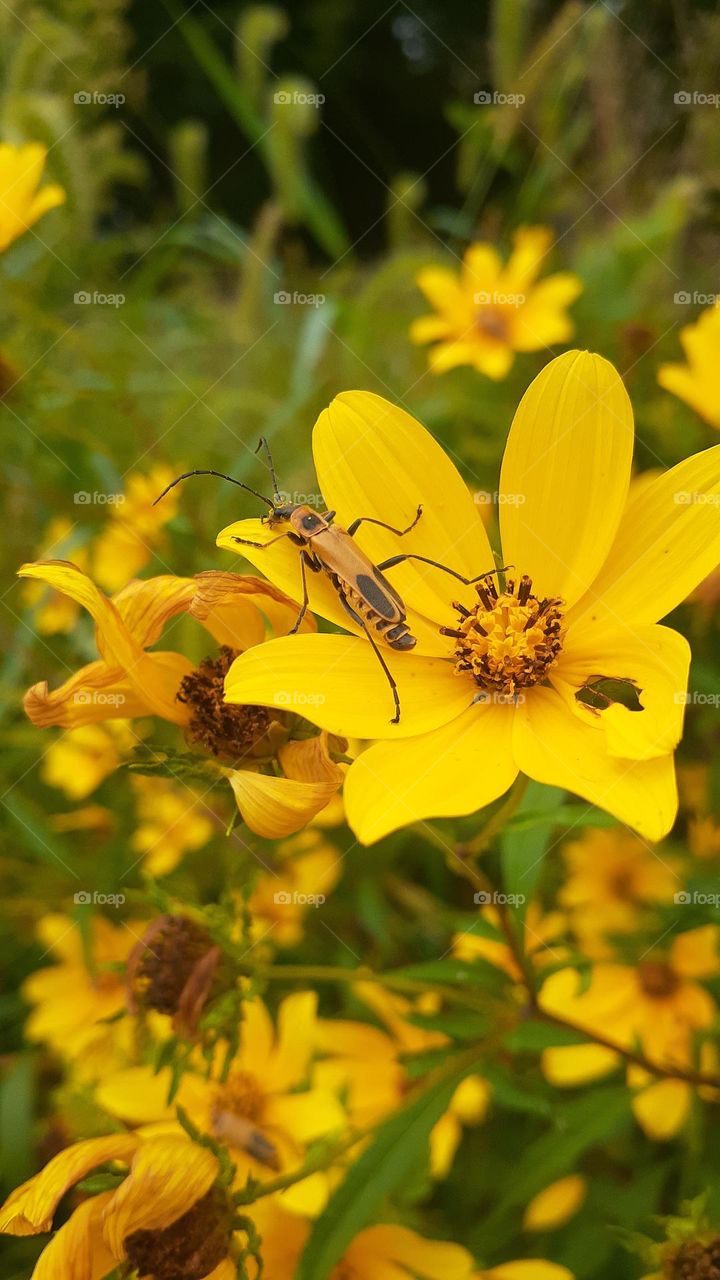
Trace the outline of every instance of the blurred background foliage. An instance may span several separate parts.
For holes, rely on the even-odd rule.
[[[113,802],[114,829],[67,834],[55,819],[71,802],[41,779],[45,740],[21,717],[18,692],[43,677],[56,682],[93,650],[88,619],[71,635],[36,636],[36,614],[12,579],[18,563],[46,553],[48,524],[60,516],[70,526],[60,553],[75,559],[102,528],[108,509],[74,502],[76,492],[122,492],[127,472],[212,466],[259,485],[263,471],[252,453],[260,430],[269,436],[284,489],[313,492],[310,433],[318,411],[343,388],[371,389],[403,404],[434,431],[457,459],[472,489],[495,491],[503,441],[518,399],[549,353],[519,356],[506,381],[495,384],[465,368],[436,378],[406,336],[411,319],[426,309],[413,280],[420,265],[453,261],[473,237],[507,247],[514,227],[549,223],[557,238],[550,266],[579,274],[585,291],[573,309],[578,342],[611,358],[626,378],[638,421],[637,468],[668,465],[715,440],[712,430],[655,384],[658,363],[678,358],[678,331],[698,309],[673,301],[678,291],[714,291],[720,247],[720,133],[712,107],[689,111],[673,99],[684,88],[712,92],[720,53],[720,16],[712,3],[465,1],[295,0],[286,7],[182,0],[15,0],[0,7],[0,136],[7,141],[41,140],[49,147],[48,176],[65,187],[68,200],[1,257],[0,362],[4,505],[0,696],[7,720],[2,758],[1,935],[10,958],[0,986],[0,1019],[8,1057],[0,1108],[8,1185],[34,1167],[51,1066],[37,1053],[21,1052],[24,1008],[16,987],[42,954],[32,929],[46,906],[69,905],[79,876],[102,892],[124,874],[136,811],[117,803],[118,778],[104,783],[92,801]],[[536,1169],[537,1190],[588,1151],[593,1191],[580,1216],[553,1238],[553,1256],[587,1277],[636,1275],[636,1268],[607,1233],[597,1242],[596,1217],[633,1229],[651,1209],[672,1209],[707,1157],[696,1129],[676,1148],[647,1143],[618,1104],[622,1086],[552,1103],[545,1087],[509,1098],[513,1125],[502,1114],[469,1137],[467,1155],[418,1217],[430,1232],[441,1223],[485,1256],[506,1247],[515,1203],[513,1172]],[[378,968],[433,958],[468,894],[435,849],[408,832],[344,861],[344,884],[328,908],[328,933],[307,935],[304,962],[349,963],[337,933]],[[208,480],[181,499],[166,545],[146,573],[240,567],[214,546],[216,531],[251,507],[237,492]],[[172,876],[172,891],[189,901],[213,901],[227,874],[242,883],[247,836],[216,831],[212,857],[190,855]],[[688,608],[681,624],[696,646],[694,688],[720,687],[717,635],[709,611]],[[689,722],[685,759],[706,761],[718,744],[717,711],[699,709]],[[521,105],[475,102],[481,92],[524,96]],[[7,1246],[11,1272],[34,1246],[16,1240]],[[276,301],[280,291],[314,297],[316,305]],[[184,651],[203,655],[188,627]],[[475,1222],[478,1203],[495,1207]]]

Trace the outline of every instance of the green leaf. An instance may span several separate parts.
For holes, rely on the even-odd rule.
[[[423,982],[472,987],[483,986],[498,986],[498,971],[491,965],[483,961],[465,961],[449,958],[441,960],[422,962],[390,971],[385,976],[389,978],[405,978]]]
[[[373,1142],[353,1165],[314,1226],[300,1262],[295,1280],[325,1280],[353,1237],[371,1221],[385,1197],[413,1176],[419,1162],[427,1160],[429,1133],[447,1108],[458,1084],[477,1066],[477,1053],[467,1053],[458,1056],[432,1077],[422,1092],[378,1129]]]
[[[547,1048],[568,1046],[586,1043],[590,1037],[577,1030],[570,1030],[539,1021],[529,1021],[518,1026],[505,1037],[504,1044],[512,1053],[525,1052],[539,1052]]]
[[[509,828],[504,831],[501,840],[501,853],[504,892],[518,901],[510,906],[522,922],[538,882],[550,835],[550,828],[556,824],[555,815],[564,798],[564,792],[558,788],[550,787],[531,781],[528,786],[518,812],[518,816],[529,813],[545,815],[545,822],[527,829]]]

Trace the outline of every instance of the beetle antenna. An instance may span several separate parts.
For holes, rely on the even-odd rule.
[[[226,474],[213,470],[200,470],[196,469],[182,474],[172,481],[158,496],[151,505],[156,505],[169,491],[182,481],[193,476],[204,475],[210,475],[230,482],[250,493],[268,506],[270,510],[274,509],[275,503],[248,485]]]
[[[282,499],[279,488],[272,457],[269,445],[266,437],[261,436],[256,449],[256,454],[262,450],[264,450],[268,467],[270,472],[271,480],[273,487],[275,503],[279,505]]]

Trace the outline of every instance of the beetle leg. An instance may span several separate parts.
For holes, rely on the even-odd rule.
[[[358,616],[358,619],[382,667],[392,691],[395,707],[395,714],[390,721],[391,724],[396,724],[400,722],[401,709],[400,700],[396,682],[382,654],[364,620]]]
[[[352,522],[347,529],[347,533],[352,537],[362,523],[371,523],[379,526],[389,531],[399,537],[404,536],[414,528],[422,514],[422,505],[419,505],[415,517],[408,527],[402,530],[398,529],[383,521],[369,517],[361,517]]]
[[[471,585],[492,574],[504,572],[513,566],[502,566],[470,578],[465,577],[453,569],[427,557],[411,553],[406,553],[392,557],[375,566],[380,572],[409,560],[421,562],[437,568],[452,576],[465,585]]]
[[[290,532],[286,531],[265,543],[259,543],[251,540],[233,536],[233,541],[241,545],[246,545],[258,549],[265,549],[283,538],[288,537]]]
[[[299,558],[301,571],[302,599],[301,607],[294,624],[288,633],[289,636],[297,633],[307,611],[309,603],[309,597],[306,576],[306,553],[302,551]]]

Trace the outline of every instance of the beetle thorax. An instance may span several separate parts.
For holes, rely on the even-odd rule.
[[[455,651],[457,671],[471,675],[481,688],[514,697],[519,690],[542,682],[556,662],[562,647],[563,600],[540,598],[533,594],[531,579],[525,574],[517,581],[508,578],[504,591],[498,592],[493,575],[488,575],[475,584],[478,602],[470,610],[459,604],[455,605],[460,617],[455,628],[441,628],[442,633],[456,638]]]

